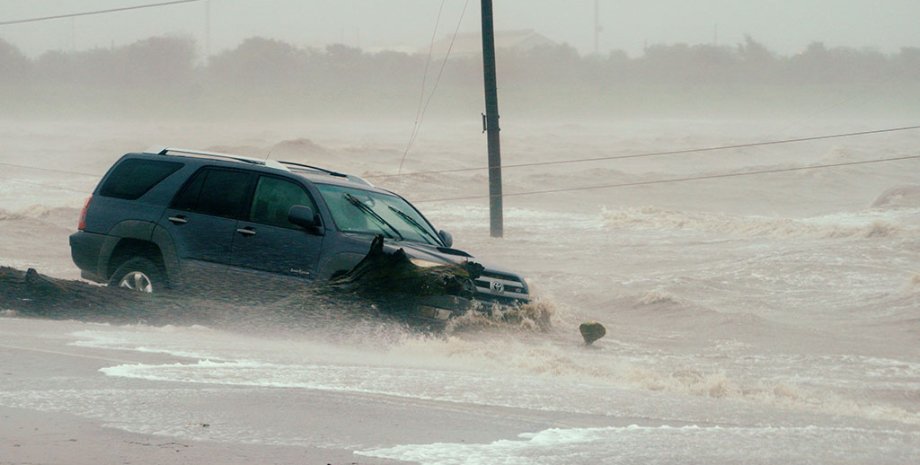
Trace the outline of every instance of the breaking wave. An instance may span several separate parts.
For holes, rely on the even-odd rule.
[[[38,219],[42,220],[54,217],[72,216],[76,222],[76,215],[79,213],[77,209],[66,207],[49,207],[42,205],[32,205],[27,207],[12,211],[0,209],[0,221],[11,221],[27,219]]]
[[[293,139],[282,140],[273,144],[268,143],[256,145],[216,145],[207,147],[208,151],[227,153],[233,153],[260,158],[284,156],[325,155],[331,153],[330,149],[316,143],[310,139],[306,138],[297,138]]]
[[[675,296],[660,289],[654,289],[645,293],[637,300],[637,304],[646,306],[653,305],[667,305],[680,304],[682,301]]]
[[[603,210],[602,217],[607,228],[636,229],[674,230],[708,232],[748,237],[755,236],[833,238],[875,238],[896,236],[902,233],[902,227],[876,215],[832,215],[801,219],[752,216],[736,216],[719,213],[680,211],[651,206],[611,210]]]
[[[723,371],[708,371],[691,368],[677,368],[669,371],[631,363],[623,363],[611,372],[604,374],[604,378],[614,378],[652,392],[660,392],[719,400],[751,402],[795,411],[812,412],[836,416],[850,416],[875,420],[900,422],[905,424],[920,425],[920,414],[892,404],[867,402],[844,395],[828,389],[801,385],[792,382],[745,380],[735,378]],[[595,376],[597,371],[591,370]]]
[[[920,186],[916,185],[910,185],[906,186],[900,186],[889,189],[883,192],[872,204],[873,208],[917,207],[920,207]]]
[[[307,138],[296,138],[298,139],[283,140],[279,142],[272,147],[272,152],[281,155],[304,155],[327,154],[331,151],[327,148],[318,144]]]

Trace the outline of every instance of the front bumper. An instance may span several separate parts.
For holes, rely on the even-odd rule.
[[[491,312],[496,305],[504,307],[514,307],[530,302],[529,288],[525,280],[517,275],[509,272],[503,272],[485,268],[472,283],[467,298],[453,295],[433,296],[421,298],[417,306],[417,313],[425,318],[443,321],[463,314],[474,309],[481,312]]]
[[[442,295],[440,296],[428,296],[419,298],[416,304],[416,312],[423,318],[441,321],[445,321],[453,317],[461,315],[473,308],[473,304],[471,300],[463,297],[450,295]]]

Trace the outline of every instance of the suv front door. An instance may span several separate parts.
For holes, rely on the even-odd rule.
[[[269,175],[261,175],[258,179],[248,213],[239,223],[233,240],[231,265],[234,273],[271,272],[275,277],[284,276],[294,278],[312,280],[316,272],[316,268],[322,249],[323,238],[321,226],[309,231],[288,221],[288,212],[293,205],[309,206],[315,214],[318,208],[312,198],[302,186],[288,179]],[[256,281],[263,281],[269,276],[263,276]]]

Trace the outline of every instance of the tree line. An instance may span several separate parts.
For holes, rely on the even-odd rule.
[[[370,52],[336,43],[320,49],[299,47],[280,41],[257,37],[246,39],[240,45],[201,62],[195,40],[179,37],[153,37],[124,46],[70,52],[52,51],[35,58],[26,57],[14,45],[0,39],[0,94],[6,102],[0,115],[82,112],[132,115],[139,107],[150,113],[179,112],[194,115],[233,115],[234,109],[242,119],[255,110],[263,115],[284,117],[347,114],[413,114],[419,98],[427,54],[390,51]],[[524,114],[584,113],[617,115],[761,111],[801,110],[846,99],[869,101],[853,111],[909,111],[920,106],[920,48],[908,47],[889,54],[870,49],[830,48],[818,42],[793,55],[779,55],[748,36],[743,43],[732,45],[656,44],[634,58],[619,50],[603,55],[580,55],[571,45],[553,45],[524,50],[498,50],[500,96],[504,110]],[[435,115],[478,113],[482,104],[481,58],[477,56],[453,56],[446,64],[431,111]],[[441,57],[435,56],[427,82],[429,89],[433,86]]]

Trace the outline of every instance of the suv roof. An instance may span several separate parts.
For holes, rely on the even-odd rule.
[[[329,176],[336,177],[350,182],[372,187],[373,185],[361,177],[339,172],[324,168],[295,162],[253,158],[239,155],[189,149],[166,147],[157,147],[144,151],[150,154],[168,156],[178,156],[211,158],[220,160],[240,162],[293,173],[316,180]]]

